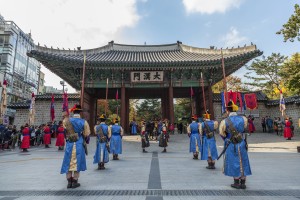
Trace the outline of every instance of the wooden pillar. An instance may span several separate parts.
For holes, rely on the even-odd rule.
[[[213,94],[211,85],[208,85],[207,89],[208,99],[208,108],[211,115],[211,118],[212,120],[215,119],[214,113],[213,100]]]
[[[122,128],[124,128],[124,132],[130,134],[129,125],[130,121],[129,123],[129,111],[130,113],[129,104],[129,98],[127,94],[126,96],[125,105],[127,109],[124,110],[126,110],[125,119],[125,126]]]
[[[171,121],[169,122],[174,124],[174,109],[173,94],[173,87],[172,82],[170,82],[168,92],[168,97],[169,103],[168,101],[169,109],[169,114],[168,112],[169,116],[168,119]]]
[[[162,113],[161,112],[162,116],[160,117],[165,118],[166,118],[167,114],[166,109],[167,111],[167,99],[165,89],[162,89],[161,103],[161,107]]]
[[[122,128],[125,128],[126,122],[126,101],[125,96],[126,98],[125,93],[125,87],[123,84],[121,87],[121,114],[120,116],[121,120],[120,118]]]
[[[82,118],[86,120],[89,124],[91,131],[92,135],[94,133],[93,128],[95,124],[96,102],[96,98],[91,95],[87,93],[84,93],[83,97],[84,99],[82,100],[83,106]]]

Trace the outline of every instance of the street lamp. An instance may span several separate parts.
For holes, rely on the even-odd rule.
[[[64,92],[64,86],[66,86],[64,81],[60,81],[60,83],[63,87],[63,94]]]

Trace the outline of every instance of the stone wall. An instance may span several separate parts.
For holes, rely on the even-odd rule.
[[[36,112],[34,125],[39,125],[51,121],[50,116],[50,102],[52,101],[36,101],[35,106]],[[21,109],[16,109],[16,113],[14,118],[13,125],[15,125],[18,127],[25,124],[26,123],[28,123],[29,111],[29,109],[25,109],[23,108]],[[62,120],[62,107],[63,101],[61,100],[56,100],[54,103],[55,114],[55,118],[54,120],[58,122],[58,121]],[[69,108],[71,108],[76,103],[80,103],[76,100],[68,100]]]
[[[266,106],[264,102],[259,102],[258,105],[258,111],[253,111],[259,115],[255,116],[254,123],[255,126],[257,131],[261,132],[262,130],[261,121],[262,117],[271,116],[272,120],[275,117],[281,117],[282,121],[283,119],[278,105],[274,106]],[[297,133],[300,133],[299,125],[300,111],[300,105],[296,104],[289,104],[287,105],[286,106],[286,114],[293,119],[295,129]],[[216,120],[220,122],[222,120],[221,111],[221,102],[214,102],[213,105],[214,109],[215,119]],[[248,116],[250,111],[246,111],[246,116]]]

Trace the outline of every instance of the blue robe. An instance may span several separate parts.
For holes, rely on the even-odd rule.
[[[201,156],[201,160],[208,160],[209,153],[210,151],[210,155],[212,159],[212,160],[216,160],[218,158],[218,154],[215,137],[213,137],[208,139],[205,130],[205,126],[204,122],[201,124],[203,132],[202,139],[202,147]],[[207,124],[210,130],[214,130],[214,121],[206,121]]]
[[[137,134],[137,126],[136,122],[132,122],[131,131],[132,134],[135,135]]]
[[[252,174],[251,171],[248,155],[248,153],[246,149],[246,144],[243,138],[242,142],[236,144],[230,143],[225,153],[224,168],[224,174],[227,176],[235,177],[248,176]],[[236,130],[244,136],[244,121],[243,117],[239,116],[230,116],[230,120],[231,120]],[[231,134],[227,123],[225,119],[226,129],[226,131],[230,134]]]
[[[97,164],[101,162],[108,163],[109,161],[109,154],[106,146],[106,142],[104,142],[100,143],[100,135],[98,134],[97,133],[102,126],[103,134],[103,135],[107,137],[107,141],[108,139],[108,126],[105,124],[101,124],[97,126],[96,127],[97,142],[96,145],[96,152],[95,152],[93,164]],[[101,158],[101,156],[102,154],[104,158]]]
[[[117,125],[112,125],[111,129],[112,135],[110,141],[110,152],[113,154],[122,154],[122,145],[121,130],[121,126]]]
[[[74,129],[75,133],[77,133],[79,138],[77,142],[75,142],[76,152],[77,166],[77,171],[84,171],[88,168],[86,166],[86,162],[85,151],[83,145],[83,139],[82,135],[84,130],[84,125],[85,121],[84,119],[76,118],[70,118],[70,121]],[[70,166],[71,159],[72,155],[72,151],[74,143],[74,142],[69,142],[67,139],[66,144],[66,145],[64,157],[61,169],[61,174],[66,173],[68,173]]]
[[[190,139],[190,151],[188,152],[194,152],[192,153],[200,152],[201,150],[201,142],[199,134],[199,130],[198,128],[199,124],[196,122],[192,122],[190,125],[191,132]],[[198,150],[197,152],[196,146],[196,142],[198,145]]]

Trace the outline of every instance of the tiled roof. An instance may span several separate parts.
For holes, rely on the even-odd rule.
[[[95,67],[101,66],[103,68],[107,67],[107,65],[114,64],[113,68],[120,64],[123,65],[135,65],[135,67],[143,65],[154,65],[156,66],[161,64],[168,65],[175,65],[179,64],[183,67],[185,65],[195,65],[199,66],[220,65],[221,55],[221,49],[198,48],[185,45],[180,42],[174,44],[158,45],[127,45],[110,42],[108,45],[95,49],[74,51],[72,50],[59,50],[37,46],[35,49],[28,53],[28,55],[42,61],[48,60],[72,63],[83,63],[84,51],[86,54],[86,64]],[[238,58],[251,59],[262,54],[262,52],[257,49],[255,45],[229,49],[222,49],[225,61],[231,61]]]
[[[6,107],[10,108],[17,109],[23,108],[27,108],[29,109],[31,101],[32,100],[27,100],[23,102],[18,102],[10,104]],[[44,94],[42,95],[36,95],[35,97],[36,101],[46,101],[44,100],[50,101],[52,97],[52,94]],[[71,93],[69,94],[68,95],[68,100],[79,100],[80,98],[80,94],[76,93]],[[62,94],[54,94],[54,99],[57,100],[62,100],[63,98]]]
[[[292,97],[288,97],[284,98],[286,104],[294,103],[299,104],[300,104],[300,96],[290,96]],[[275,100],[269,100],[267,103],[268,107],[269,106],[279,105],[279,99]]]
[[[44,94],[42,95],[36,95],[36,98],[34,99],[39,100],[48,100],[52,98],[52,94]],[[68,99],[80,99],[80,94],[76,93],[72,93],[68,94]],[[54,99],[63,99],[63,94],[53,94],[54,95]]]
[[[257,101],[268,101],[268,98],[263,92],[259,91],[254,91],[256,92],[252,92],[250,93],[255,93],[256,95]],[[213,93],[213,101],[217,102],[221,102],[221,94],[219,93]],[[242,92],[240,93],[242,94],[246,94],[248,93]]]

